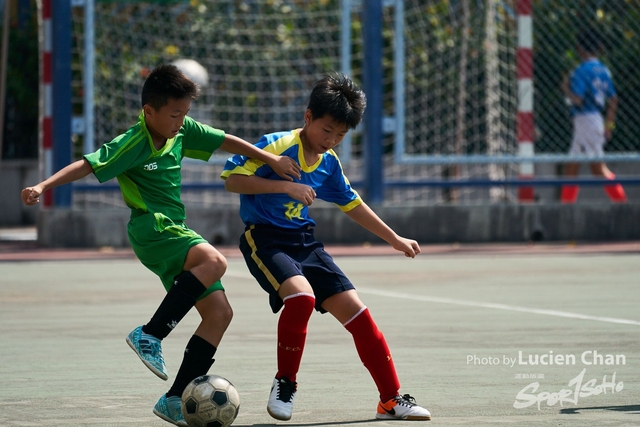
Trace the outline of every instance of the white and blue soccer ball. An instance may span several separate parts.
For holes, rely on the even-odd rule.
[[[237,416],[240,408],[240,400],[238,392],[234,385],[226,379],[220,376],[214,375],[203,375],[190,382],[185,389],[182,395],[182,412],[186,422],[192,427],[227,427],[233,423]]]

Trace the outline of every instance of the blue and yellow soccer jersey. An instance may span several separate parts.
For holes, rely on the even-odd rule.
[[[264,135],[255,146],[274,154],[290,157],[298,162],[302,169],[299,183],[308,185],[314,189],[318,198],[337,205],[342,211],[347,212],[362,203],[360,196],[351,186],[343,170],[337,155],[331,150],[323,154],[315,164],[307,165],[304,158],[302,143],[299,135],[300,129]],[[266,224],[290,229],[316,225],[308,213],[308,207],[285,194],[240,195],[241,204],[240,214],[245,225]],[[233,174],[254,175],[264,178],[276,180],[282,180],[267,164],[236,154],[227,161],[221,176],[224,179]]]
[[[610,71],[601,61],[596,58],[592,58],[585,61],[577,68],[573,72],[570,79],[570,90],[576,95],[582,98],[582,105],[578,107],[574,105],[572,109],[572,114],[587,114],[601,112],[603,111],[607,99],[616,95],[616,94]]]
[[[186,214],[180,198],[181,192],[181,163],[184,156],[207,161],[213,153],[224,141],[225,133],[186,117],[179,133],[173,138],[168,140],[162,149],[156,150],[146,125],[143,114],[141,114],[138,123],[110,142],[105,144],[97,151],[84,156],[91,165],[98,180],[102,183],[116,177],[119,183],[125,203],[135,213],[161,213],[175,221],[184,221]]]

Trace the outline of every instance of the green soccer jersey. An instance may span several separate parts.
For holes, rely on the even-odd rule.
[[[207,161],[215,150],[223,143],[225,133],[186,117],[179,133],[173,138],[168,140],[162,149],[156,150],[148,130],[142,113],[137,124],[110,142],[105,144],[97,151],[84,156],[91,165],[98,180],[102,183],[115,177],[118,181],[125,203],[132,209],[132,213],[161,213],[175,221],[185,221],[185,209],[181,199],[181,160],[186,157]]]

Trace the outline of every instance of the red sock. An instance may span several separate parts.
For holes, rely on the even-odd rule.
[[[288,296],[284,300],[284,307],[278,322],[278,340],[277,359],[278,369],[277,378],[285,377],[291,381],[295,381],[302,357],[303,352],[306,339],[308,322],[313,311],[315,303],[315,299],[314,295],[306,293],[301,293]]]
[[[563,185],[561,192],[561,202],[564,203],[572,204],[576,202],[578,197],[579,190],[579,186],[575,185]]]
[[[604,186],[605,191],[613,202],[623,203],[627,201],[627,198],[624,190],[621,184],[617,184],[607,185]],[[611,173],[604,177],[610,180],[615,179],[615,174]]]
[[[352,334],[356,348],[361,360],[370,373],[377,387],[380,394],[381,401],[385,402],[398,395],[399,391],[400,385],[390,351],[383,335],[379,330],[371,316],[368,309],[365,306],[362,311],[357,314],[343,326]]]

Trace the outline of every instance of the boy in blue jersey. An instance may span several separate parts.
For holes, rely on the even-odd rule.
[[[21,195],[25,205],[38,204],[40,195],[48,189],[80,179],[93,173],[101,183],[117,177],[126,204],[131,210],[131,218],[128,224],[128,236],[135,254],[146,267],[159,276],[168,293],[147,325],[136,327],[125,340],[148,368],[164,381],[168,379],[161,343],[193,306],[203,319],[186,346],[183,360],[172,386],[158,401],[153,410],[156,415],[175,425],[188,427],[181,413],[181,394],[191,380],[208,372],[219,344],[232,318],[232,310],[220,281],[227,267],[226,258],[203,238],[185,225],[185,208],[180,199],[181,187],[181,163],[184,156],[206,161],[217,148],[251,157],[270,165],[285,181],[300,177],[299,166],[289,158],[266,152],[239,138],[195,121],[187,116],[191,102],[198,97],[198,87],[173,65],[162,65],[151,71],[143,86],[141,98],[142,110],[137,124],[96,151],[73,163],[37,185],[25,188]]]
[[[596,57],[601,46],[599,38],[594,30],[586,30],[579,33],[577,40],[577,49],[582,62],[563,83],[563,92],[570,102],[573,122],[573,137],[569,153],[571,155],[581,155],[604,156],[603,146],[610,139],[615,126],[615,117],[617,109],[617,96],[609,69]],[[627,202],[625,191],[620,184],[605,185],[605,191],[613,202]],[[576,203],[580,188],[576,185],[564,185],[561,191],[561,203]],[[593,175],[603,177],[607,179],[614,179],[615,175],[609,170],[603,161],[589,164]],[[565,166],[565,176],[574,177],[578,175],[579,163],[570,163]],[[602,117],[606,107],[606,119]]]
[[[277,330],[277,373],[274,379],[267,406],[268,414],[279,420],[289,420],[292,415],[294,397],[297,390],[296,378],[305,345],[308,321],[314,309],[322,313],[329,312],[352,334],[358,354],[374,380],[380,396],[376,418],[389,419],[429,420],[431,416],[428,410],[417,405],[409,394],[399,395],[400,385],[388,346],[367,308],[359,298],[353,285],[314,236],[315,222],[307,212],[316,197],[335,204],[355,221],[387,242],[394,248],[412,258],[421,251],[417,242],[397,235],[365,204],[344,175],[341,165],[333,149],[339,144],[350,129],[354,129],[361,120],[366,104],[365,94],[345,75],[328,75],[317,82],[312,91],[301,129],[264,135],[256,145],[266,151],[291,158],[298,162],[302,171],[300,179],[294,182],[281,180],[268,165],[237,155],[228,160],[222,174],[227,190],[241,194],[240,214],[247,228],[240,239],[240,248],[250,271],[268,294],[272,310],[275,314],[281,309]]]

